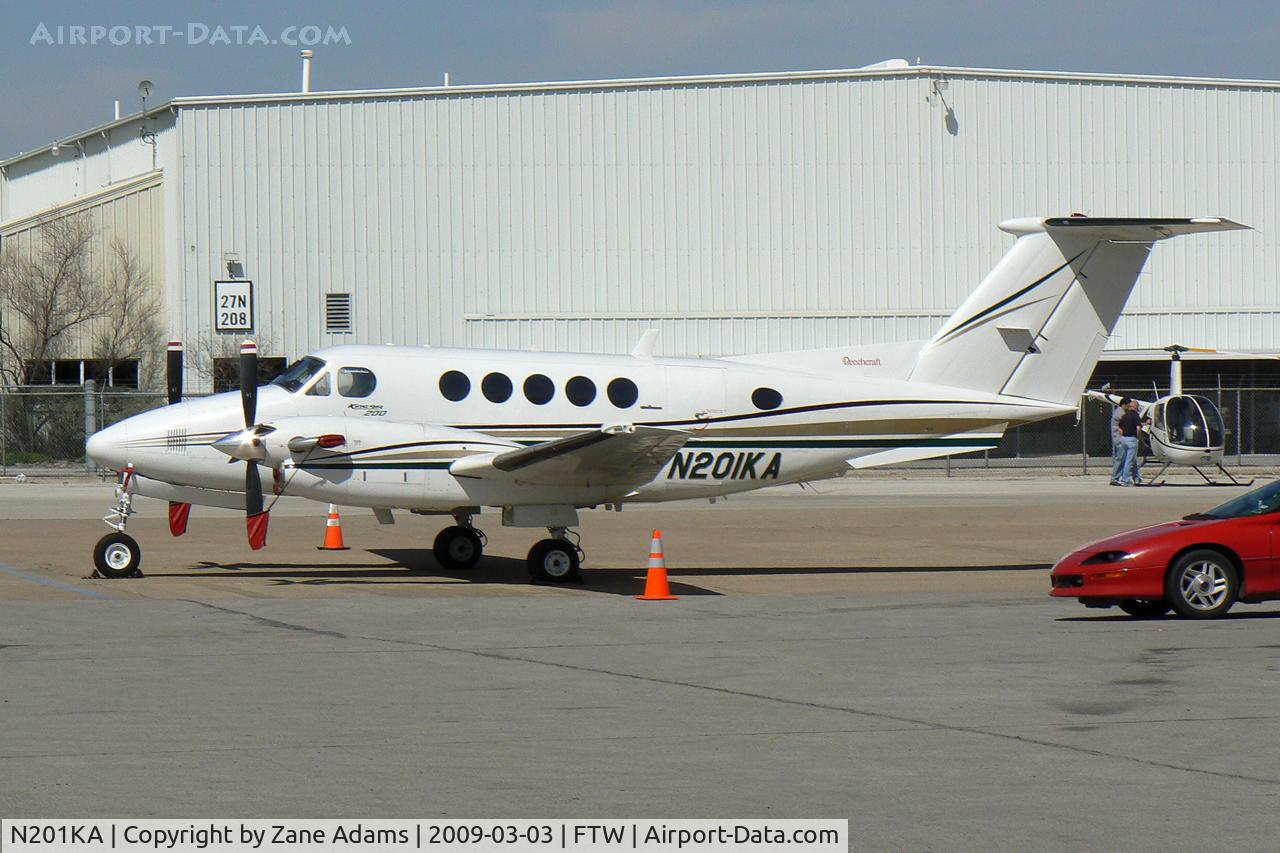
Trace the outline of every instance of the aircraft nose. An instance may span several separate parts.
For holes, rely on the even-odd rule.
[[[92,434],[86,442],[86,455],[96,464],[105,467],[120,469],[126,466],[125,449],[128,438],[128,427],[124,421]]]

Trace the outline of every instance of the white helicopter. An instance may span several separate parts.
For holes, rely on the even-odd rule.
[[[271,504],[282,493],[326,503],[372,508],[381,523],[393,522],[392,509],[454,518],[434,540],[434,555],[447,569],[471,568],[480,557],[486,540],[474,523],[483,508],[500,508],[503,526],[546,527],[550,535],[528,551],[527,566],[533,579],[564,583],[576,579],[583,555],[573,531],[582,508],[719,496],[779,484],[833,477],[847,471],[993,448],[1008,427],[1071,413],[1156,241],[1176,235],[1246,228],[1223,218],[1133,219],[1070,217],[1008,220],[999,227],[1017,238],[1005,256],[929,341],[710,359],[653,357],[654,331],[649,331],[629,356],[392,346],[339,346],[300,358],[269,386],[257,387],[257,352],[252,342],[241,346],[241,391],[181,402],[181,345],[170,347],[170,406],[129,418],[91,436],[86,449],[93,461],[120,471],[116,504],[104,520],[113,529],[93,550],[98,573],[113,578],[138,574],[142,550],[125,531],[134,494],[170,501],[170,532],[183,534],[192,504],[245,509],[250,545],[264,546]]]
[[[1225,425],[1221,412],[1213,401],[1201,395],[1184,394],[1182,379],[1182,352],[1217,352],[1213,350],[1192,349],[1181,345],[1163,347],[1171,355],[1169,393],[1153,401],[1137,401],[1140,415],[1150,419],[1146,432],[1152,457],[1165,464],[1149,482],[1155,486],[1171,465],[1190,466],[1211,485],[1222,485],[1208,476],[1199,466],[1212,464],[1236,486],[1248,485],[1253,481],[1241,482],[1222,466],[1225,448]],[[1105,388],[1098,391],[1088,391],[1086,396],[1118,406],[1123,398],[1117,394],[1107,392]]]

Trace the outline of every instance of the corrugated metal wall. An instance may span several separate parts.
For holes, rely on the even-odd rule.
[[[211,328],[211,289],[229,252],[239,256],[258,287],[259,327],[276,352],[289,355],[343,340],[627,351],[643,328],[661,327],[660,353],[734,353],[928,336],[1012,242],[994,226],[1005,217],[1085,211],[1097,215],[1227,215],[1256,226],[1256,233],[1192,237],[1160,246],[1112,345],[1125,348],[1183,343],[1234,348],[1280,348],[1274,274],[1277,257],[1278,89],[987,75],[950,71],[939,95],[929,73],[598,88],[439,93],[363,99],[183,105],[179,114],[178,200],[183,304],[174,307],[189,335]],[[322,293],[352,291],[356,333],[338,337],[321,333]]]
[[[34,216],[8,223],[1,229],[4,251],[36,255],[41,249],[40,230],[43,224],[53,219],[70,215],[86,215],[94,235],[88,269],[103,281],[111,282],[119,274],[113,255],[113,244],[118,242],[138,261],[150,287],[158,294],[163,292],[164,270],[163,188],[160,173],[153,173],[125,183],[121,186],[64,206],[51,214]],[[70,331],[62,342],[56,357],[78,359],[102,356],[94,347],[95,339],[106,320],[88,322]]]

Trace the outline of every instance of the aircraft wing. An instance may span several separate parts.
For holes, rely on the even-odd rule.
[[[678,430],[622,424],[609,426],[521,448],[490,454],[471,456],[455,461],[449,469],[453,476],[555,486],[593,486],[612,485],[634,487],[651,481],[689,438],[689,433]]]

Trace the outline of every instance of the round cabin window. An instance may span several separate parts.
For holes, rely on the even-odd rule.
[[[638,388],[632,380],[624,377],[612,379],[607,387],[607,395],[610,401],[614,406],[624,409],[633,406],[638,398]]]
[[[442,396],[451,401],[461,401],[469,394],[472,384],[466,375],[458,371],[450,370],[443,374],[439,381],[439,388]]]
[[[783,399],[781,394],[777,390],[766,387],[761,387],[752,392],[751,399],[756,408],[763,410],[772,410],[778,408],[782,403]]]
[[[541,374],[533,374],[527,378],[523,384],[525,398],[536,405],[545,405],[553,399],[555,391],[555,385],[549,377]]]
[[[566,384],[565,393],[572,404],[579,407],[585,407],[594,401],[597,391],[594,382],[585,376],[574,376]]]
[[[481,386],[484,397],[494,403],[502,403],[509,399],[512,393],[512,383],[509,377],[501,373],[495,372],[487,375],[483,378]]]

